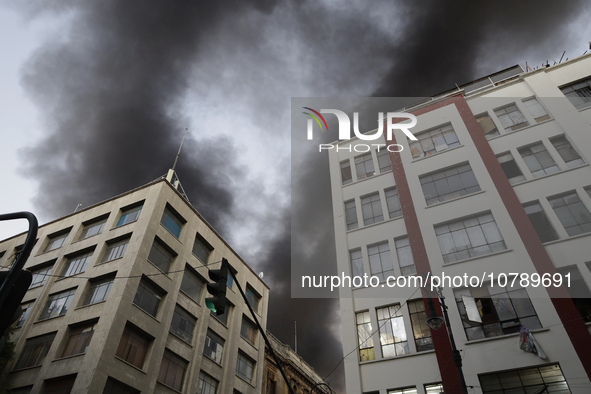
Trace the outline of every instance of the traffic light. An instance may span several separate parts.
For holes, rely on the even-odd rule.
[[[19,319],[22,312],[19,313],[20,309],[20,304],[28,289],[32,281],[32,274],[28,271],[20,271],[14,284],[9,290],[8,296],[4,304],[0,306],[0,337],[4,335],[5,331],[14,323]],[[8,277],[9,272],[0,272],[0,284],[4,283]]]
[[[222,315],[225,311],[227,304],[226,296],[228,275],[229,275],[229,262],[223,257],[220,269],[213,270],[209,270],[209,277],[214,283],[207,283],[207,290],[213,296],[205,299],[206,306],[217,315]]]

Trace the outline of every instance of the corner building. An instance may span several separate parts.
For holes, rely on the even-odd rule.
[[[14,393],[199,393],[206,394],[235,393],[260,393],[262,389],[265,353],[264,343],[232,278],[228,280],[227,297],[231,305],[222,316],[214,316],[206,306],[208,270],[218,268],[224,256],[238,272],[236,276],[255,310],[262,325],[266,325],[269,288],[171,184],[167,179],[161,179],[41,226],[37,242],[25,267],[33,273],[33,283],[22,302],[23,314],[11,339],[16,343],[16,355],[11,367],[10,380]],[[9,267],[25,240],[26,233],[0,242],[1,265]]]
[[[426,326],[428,293],[416,287],[382,287],[389,276],[433,275],[485,277],[481,287],[445,284],[442,291],[448,308],[451,330],[463,361],[463,369],[469,393],[587,393],[591,391],[591,337],[589,333],[591,318],[591,247],[591,55],[585,55],[562,63],[526,72],[517,65],[398,111],[417,115],[418,123],[411,130],[419,141],[409,141],[401,131],[393,141],[378,140],[370,143],[399,144],[405,148],[399,153],[354,148],[358,139],[336,142],[340,150],[332,149],[329,154],[338,272],[350,276],[367,274],[379,277],[380,287],[340,288],[343,348],[345,359],[346,393],[412,394],[461,393],[461,386],[445,324],[437,331]],[[491,284],[490,273],[495,279],[509,273],[570,276],[570,288],[536,286],[518,281],[513,285]],[[522,325],[531,330],[547,358],[519,350],[519,330]],[[443,314],[436,294],[431,293],[439,317]]]

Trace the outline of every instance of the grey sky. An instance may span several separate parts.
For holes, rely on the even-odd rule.
[[[269,327],[281,340],[292,343],[293,321],[298,319],[299,351],[322,374],[329,372],[342,356],[338,334],[337,303],[333,300],[291,300],[289,286],[291,247],[318,246],[305,251],[312,261],[330,261],[333,256],[330,231],[320,231],[312,243],[303,236],[301,245],[291,245],[290,206],[293,197],[295,209],[325,211],[328,216],[318,218],[319,227],[330,225],[330,202],[313,200],[314,191],[326,187],[326,173],[311,178],[305,170],[291,178],[290,97],[430,95],[514,64],[538,65],[567,51],[566,57],[580,56],[588,47],[591,36],[587,3],[578,1],[494,2],[421,2],[419,7],[410,2],[298,1],[202,2],[112,1],[90,2],[60,0],[51,2],[29,1],[16,7],[5,1],[0,10],[0,47],[4,56],[0,68],[3,155],[0,175],[8,188],[0,197],[2,211],[31,210],[44,222],[73,211],[78,203],[87,206],[157,178],[171,166],[186,126],[189,130],[177,171],[194,205],[272,286]],[[292,158],[297,162],[311,162],[313,172],[327,162],[319,156]],[[0,238],[10,237],[25,226],[0,224]],[[329,380],[336,386],[343,384],[340,369]],[[290,317],[278,312],[290,309]],[[299,188],[290,193],[291,182]]]

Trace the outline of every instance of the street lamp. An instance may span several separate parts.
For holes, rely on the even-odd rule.
[[[452,349],[452,356],[459,375],[462,393],[467,394],[467,388],[462,368],[462,361],[460,353],[457,349],[451,328],[444,297],[440,289],[437,287],[437,294],[439,298],[444,316],[444,318],[437,315],[432,298],[428,297],[428,310],[429,316],[425,323],[433,330],[438,330],[443,324],[445,322]]]

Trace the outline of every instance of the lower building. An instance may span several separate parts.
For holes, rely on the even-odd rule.
[[[168,179],[161,179],[40,226],[38,240],[25,266],[33,275],[33,281],[22,303],[23,314],[16,325],[12,339],[16,344],[16,356],[9,368],[12,393],[184,393],[217,394],[226,393],[259,394],[263,389],[265,356],[264,345],[235,281],[242,286],[262,326],[266,326],[269,288],[262,280],[170,182],[174,174],[169,173]],[[227,297],[229,305],[222,315],[213,314],[205,305],[209,269],[219,268],[223,257],[238,271],[227,283]],[[21,234],[0,242],[0,266],[11,267],[24,242],[26,234]]]
[[[311,394],[313,389],[315,393],[329,393],[324,381],[311,366],[288,345],[282,343],[268,331],[266,334],[277,357],[281,363],[290,385],[293,389],[295,394]],[[269,349],[265,346],[265,370],[264,375],[265,377],[264,394],[289,394],[290,392],[282,375]]]

